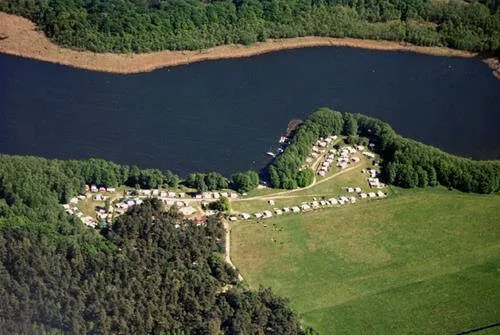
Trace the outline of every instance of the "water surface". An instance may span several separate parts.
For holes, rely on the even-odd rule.
[[[195,171],[217,170],[227,174],[238,170],[262,168],[268,160],[264,153],[274,146],[291,118],[304,118],[320,106],[328,106],[343,111],[364,113],[387,121],[400,133],[459,155],[476,158],[500,158],[500,81],[493,77],[489,69],[478,60],[437,57],[401,52],[385,52],[346,48],[319,47],[284,51],[248,58],[205,62],[154,71],[149,73],[125,75],[99,73],[0,54],[0,153],[29,154],[53,158],[76,158],[99,157],[122,163],[173,170],[183,175]]]

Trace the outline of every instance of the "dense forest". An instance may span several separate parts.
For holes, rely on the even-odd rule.
[[[144,52],[169,49],[170,50],[199,49],[219,45],[234,43],[249,44],[271,38],[286,38],[304,36],[328,36],[403,41],[426,46],[447,46],[453,48],[498,54],[500,47],[500,23],[499,0],[462,1],[412,0],[105,0],[0,0],[0,10],[26,17],[34,21],[47,36],[60,44],[79,49],[86,49],[99,52]]]
[[[229,180],[218,172],[200,173],[191,173],[183,180],[169,170],[163,171],[156,169],[142,169],[136,166],[121,165],[100,159],[76,160],[50,160],[37,157],[0,155],[0,168],[7,173],[16,174],[20,165],[25,165],[37,170],[46,168],[49,172],[46,182],[51,185],[50,189],[59,194],[61,203],[67,203],[70,197],[79,192],[85,184],[94,184],[98,186],[113,187],[125,185],[134,188],[151,189],[163,187],[168,188],[175,188],[181,184],[196,189],[201,192],[231,188],[237,191],[246,192],[256,187],[259,181],[258,173],[250,171],[233,174]],[[22,181],[23,185],[17,185],[18,189],[23,189],[27,195],[33,186],[32,179]],[[12,187],[5,184],[4,189],[8,192]]]
[[[478,161],[452,155],[444,152],[434,147],[400,136],[386,123],[380,120],[359,114],[340,113],[326,108],[322,108],[315,112],[302,124],[297,128],[285,152],[277,158],[268,168],[269,178],[273,187],[291,189],[308,185],[312,182],[313,175],[311,169],[303,168],[306,157],[310,154],[311,148],[318,138],[334,134],[343,134],[346,138],[348,143],[360,143],[365,139],[369,139],[383,159],[382,166],[382,176],[387,183],[408,188],[441,185],[466,192],[485,193],[500,192],[500,160]]]
[[[122,169],[110,163],[59,161],[30,157],[21,157],[0,155],[0,297],[0,334],[62,333],[84,334],[303,334],[296,317],[289,308],[287,302],[267,289],[250,291],[237,284],[236,272],[223,261],[224,241],[225,235],[219,218],[208,219],[202,224],[186,219],[175,210],[164,212],[161,202],[152,199],[132,208],[108,227],[99,231],[85,227],[78,219],[63,212],[59,202],[77,190],[84,167],[91,164],[116,173],[117,181],[125,179]]]

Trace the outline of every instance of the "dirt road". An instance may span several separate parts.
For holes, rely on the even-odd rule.
[[[232,201],[240,201],[261,200],[266,200],[284,198],[289,198],[291,193],[298,192],[311,188],[320,184],[328,181],[342,174],[350,171],[354,169],[359,167],[359,163],[350,167],[333,174],[319,181],[315,178],[311,184],[305,187],[291,190],[283,191],[275,193],[247,198],[237,199]]]
[[[230,242],[230,226],[228,222],[224,219],[222,219],[223,224],[225,231],[225,260],[232,268],[238,272],[238,279],[243,282],[243,278],[235,266],[232,262],[230,256],[231,243]]]

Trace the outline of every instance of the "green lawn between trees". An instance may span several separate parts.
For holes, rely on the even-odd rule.
[[[383,201],[361,203],[357,205],[271,219],[261,223],[239,222],[232,227],[232,259],[250,286],[270,286],[280,295],[288,297],[305,324],[313,327],[322,334],[454,334],[500,321],[500,196],[469,194],[438,188],[422,190],[403,190],[395,188],[393,195]],[[498,329],[483,331],[487,334]]]
[[[256,189],[249,192],[247,196],[232,202],[231,208],[234,213],[242,213],[244,212],[253,213],[266,210],[273,210],[273,208],[279,208],[295,206],[299,205],[303,202],[310,202],[315,199],[327,199],[333,197],[337,197],[341,195],[353,196],[346,191],[346,187],[361,187],[364,192],[371,191],[367,181],[367,175],[361,172],[365,168],[374,168],[366,157],[358,154],[361,160],[357,165],[351,166],[352,170],[348,171],[343,171],[339,168],[335,167],[327,174],[326,178],[330,178],[333,174],[342,173],[334,177],[326,180],[322,177],[318,177],[317,183],[308,188],[289,190],[269,188],[265,189]],[[272,198],[275,202],[275,205],[270,205],[267,201]],[[255,199],[255,197],[266,197],[263,199],[259,198]]]

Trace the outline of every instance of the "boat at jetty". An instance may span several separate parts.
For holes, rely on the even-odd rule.
[[[275,157],[280,154],[284,152],[284,148],[285,148],[288,143],[289,145],[290,136],[293,132],[303,121],[298,119],[292,119],[288,124],[285,132],[280,138],[278,142],[282,145],[277,149],[277,153],[273,152],[274,151],[269,150],[266,154],[272,157]]]

